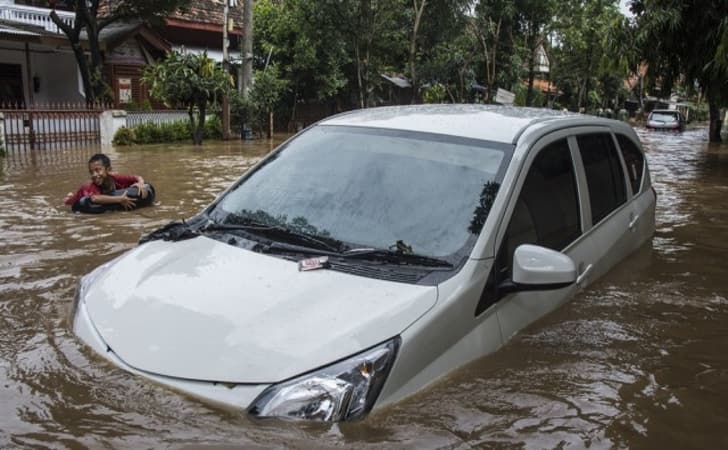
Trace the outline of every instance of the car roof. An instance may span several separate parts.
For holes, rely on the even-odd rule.
[[[677,110],[665,109],[655,109],[650,112],[652,113],[668,113],[677,114],[681,112]]]
[[[492,105],[466,104],[439,104],[437,105],[415,105],[371,108],[357,110],[339,114],[320,121],[320,125],[337,125],[425,132],[507,143],[515,143],[520,135],[530,126],[535,124],[560,123],[565,126],[572,125],[605,124],[604,119],[585,115],[548,109]]]

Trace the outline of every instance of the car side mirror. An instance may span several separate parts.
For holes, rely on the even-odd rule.
[[[506,280],[497,287],[502,294],[520,291],[555,290],[563,288],[576,282],[577,276],[576,264],[570,257],[560,252],[536,245],[524,244],[518,247],[514,253],[512,272],[512,280]]]

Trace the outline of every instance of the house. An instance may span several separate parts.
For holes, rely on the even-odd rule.
[[[23,105],[64,102],[81,102],[83,98],[75,59],[66,39],[49,17],[50,9],[35,6],[46,2],[27,0],[0,0],[0,104],[8,104]],[[57,7],[60,18],[71,25],[75,15],[69,11],[65,2],[59,1]]]
[[[0,0],[0,104],[35,105],[55,103],[84,103],[84,93],[76,60],[66,37],[51,20],[47,0]],[[144,67],[163,57],[166,52],[183,49],[194,52],[208,51],[208,55],[218,61],[222,61],[223,20],[223,0],[196,0],[190,6],[167,17],[162,26],[152,27],[140,20],[132,23],[115,23],[102,30],[100,37],[101,50],[104,60],[103,75],[112,92],[113,103],[117,108],[144,104],[150,98],[140,81]],[[230,17],[236,18],[229,25],[230,54],[238,54],[238,44],[241,33],[242,6],[231,8]],[[72,26],[75,16],[71,0],[55,0],[56,13],[66,23]],[[85,40],[82,35],[82,46]]]

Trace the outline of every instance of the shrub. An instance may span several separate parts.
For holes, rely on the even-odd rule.
[[[124,127],[120,127],[115,134],[112,141],[114,145],[125,146],[132,145],[135,140],[135,136],[134,131],[130,128]]]
[[[222,125],[220,117],[216,115],[212,115],[207,118],[205,125],[205,139],[222,139]]]

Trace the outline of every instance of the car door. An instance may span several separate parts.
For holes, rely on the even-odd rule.
[[[577,175],[575,148],[569,137],[571,133],[566,129],[544,136],[534,144],[527,155],[496,237],[496,259],[483,297],[476,313],[484,311],[491,303],[496,305],[502,335],[505,340],[533,321],[559,306],[587,281],[593,262],[593,249],[589,241],[584,238],[584,229],[588,225],[584,218],[585,185]],[[498,285],[504,281],[511,279],[513,253],[518,246],[525,243],[536,244],[562,252],[571,257],[576,264],[580,275],[576,284],[556,290],[523,291],[505,295],[498,290]]]
[[[629,230],[635,225],[636,214],[628,200],[632,197],[631,186],[626,177],[626,170],[611,129],[599,127],[583,128],[571,138],[577,149],[575,155],[579,174],[586,182],[587,201],[585,207],[586,228],[584,233],[593,244],[594,260],[590,269],[593,279],[599,278],[635,249],[637,240],[634,233]]]
[[[632,137],[617,131],[615,135],[626,171],[629,190],[630,221],[628,226],[633,243],[632,250],[636,250],[655,233],[655,212],[656,194],[652,187],[649,171],[644,154],[640,148],[636,136]]]

